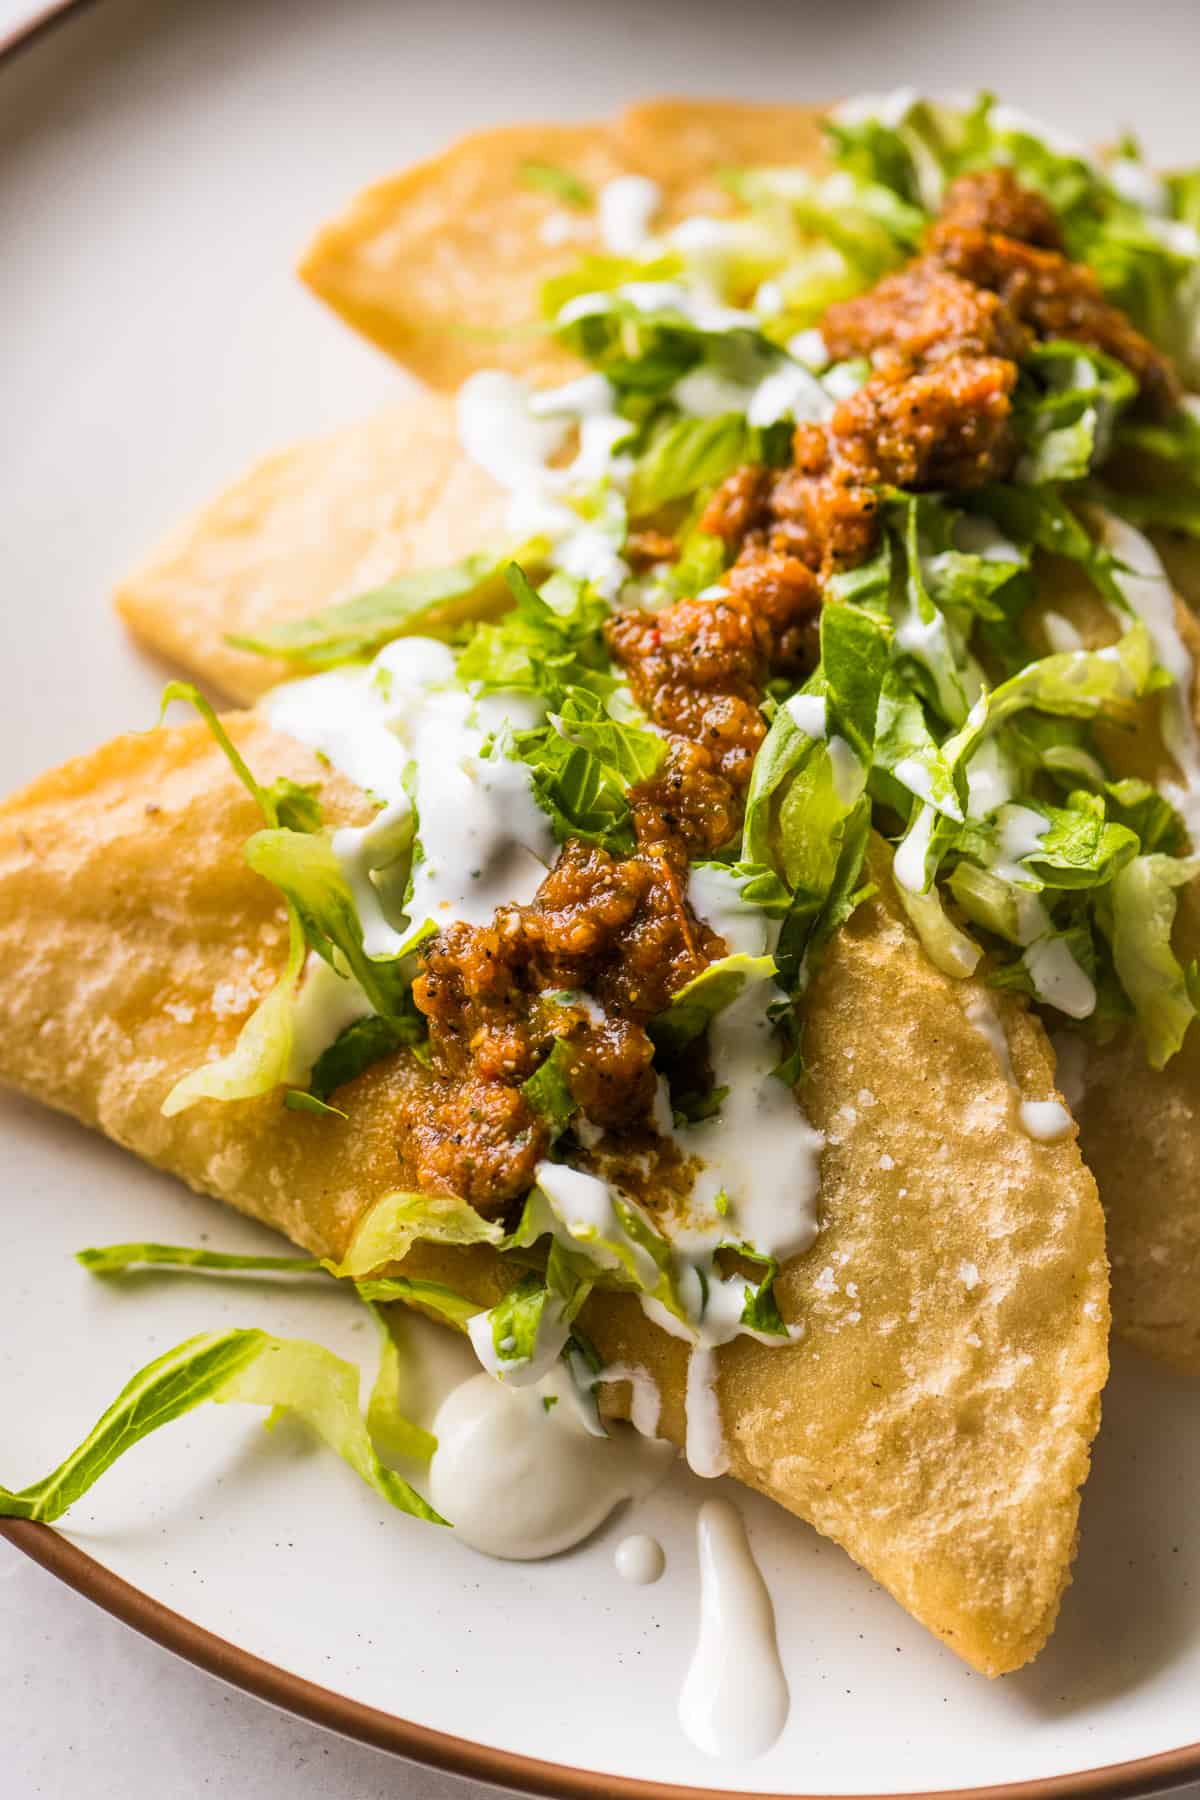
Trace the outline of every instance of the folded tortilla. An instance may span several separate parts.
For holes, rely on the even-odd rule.
[[[506,368],[543,381],[566,377],[576,365],[538,325],[542,281],[575,265],[584,253],[605,254],[596,209],[573,207],[552,191],[532,184],[530,166],[564,170],[593,192],[614,178],[635,173],[653,178],[663,192],[660,224],[667,226],[692,213],[728,213],[734,203],[719,178],[723,168],[749,164],[813,165],[821,161],[820,111],[814,108],[666,98],[633,106],[608,123],[516,125],[470,134],[439,155],[367,188],[341,217],[322,228],[303,257],[300,273],[311,289],[352,325],[435,388],[454,388],[477,368]]]
[[[244,633],[306,614],[427,559],[421,551],[440,544],[443,560],[462,554],[499,530],[501,495],[486,473],[465,462],[454,435],[452,403],[431,394],[264,461],[177,531],[119,590],[117,604],[137,636],[218,690],[240,699],[255,698],[287,671],[280,663],[228,647],[224,633]],[[1193,1031],[1180,1055],[1163,1073],[1149,1069],[1140,1037],[1130,1028],[1093,1057],[1083,1100],[1076,1104],[1084,1153],[1099,1183],[1108,1218],[1115,1327],[1130,1341],[1186,1372],[1200,1372],[1200,1190],[1195,1179],[1200,1133],[1200,1042]],[[1073,564],[1047,560],[1037,612],[1058,611],[1092,644],[1116,635],[1112,618]],[[1137,731],[1110,731],[1104,745],[1115,767],[1156,781],[1171,771],[1154,725],[1152,702]],[[1179,627],[1200,668],[1200,626],[1180,602]],[[1181,907],[1181,929],[1200,908],[1200,895],[1190,891]],[[407,468],[428,472],[414,487],[403,477]],[[1034,629],[1031,653],[1045,651]],[[1200,683],[1192,703],[1200,722]],[[1157,1171],[1152,1188],[1143,1177],[1147,1168]]]
[[[595,210],[581,214],[567,245],[545,244],[546,219],[563,213],[561,202],[523,186],[522,165],[531,157],[560,162],[593,183],[620,172],[646,173],[663,189],[662,226],[690,212],[728,212],[730,199],[718,176],[723,167],[781,163],[817,169],[822,166],[821,109],[662,99],[629,109],[605,126],[517,128],[472,135],[436,157],[370,189],[318,234],[301,267],[302,276],[333,308],[434,386],[453,385],[476,368],[500,365],[533,377],[562,376],[575,370],[535,335],[470,335],[471,325],[484,318],[512,326],[537,319],[541,283],[599,245]],[[1097,1176],[1108,1215],[1114,1272],[1114,1318],[1121,1334],[1181,1369],[1200,1373],[1200,1368],[1200,1199],[1194,1177],[1200,1108],[1200,1051],[1193,1040],[1163,1076],[1148,1068],[1137,1035],[1127,1031],[1095,1063],[1095,1091],[1081,1106],[1084,1151]],[[1182,602],[1200,608],[1200,547],[1176,533],[1152,533]],[[1112,745],[1116,768],[1156,778],[1167,770],[1150,730]],[[1078,589],[1077,571],[1056,566],[1046,607],[1071,612],[1057,597]],[[1180,626],[1195,657],[1200,633],[1181,603]],[[1095,608],[1088,617],[1092,639],[1111,623]],[[1140,1172],[1150,1166],[1162,1174],[1151,1199]],[[1116,1112],[1110,1100],[1114,1088],[1126,1097]],[[1195,896],[1180,914],[1200,910]],[[1200,687],[1193,700],[1200,721]]]
[[[774,1349],[743,1337],[719,1352],[721,1411],[735,1474],[838,1541],[913,1614],[975,1667],[994,1675],[1020,1666],[1045,1642],[1070,1573],[1078,1508],[1107,1368],[1107,1284],[1101,1209],[1074,1140],[1037,1144],[1019,1128],[1012,1090],[963,1003],[978,985],[951,982],[928,963],[890,892],[886,852],[875,854],[880,890],[833,942],[808,1007],[804,1104],[829,1141],[823,1159],[822,1229],[814,1248],[783,1271],[778,1290],[784,1314],[805,1327],[799,1341]],[[275,1227],[309,1251],[339,1257],[367,1206],[405,1181],[391,1126],[399,1108],[421,1105],[425,1073],[406,1052],[384,1059],[335,1095],[348,1120],[288,1112],[277,1095],[162,1117],[161,1100],[182,1073],[227,1048],[284,960],[286,928],[276,894],[240,858],[257,812],[200,724],[124,737],[43,777],[0,809],[0,955],[23,976],[0,987],[0,1079],[96,1127],[140,1156]],[[649,1324],[629,1296],[593,1295],[582,1323],[606,1358],[645,1366],[662,1385],[664,1432],[682,1441],[686,1347]],[[362,795],[256,716],[232,715],[229,728],[257,776],[319,782],[330,823],[357,821],[371,811]],[[417,1246],[402,1266],[491,1304],[507,1276],[492,1252]],[[1053,1060],[1040,1025],[1015,1001],[999,1003],[1019,1086],[1033,1099],[1052,1092]]]
[[[266,457],[231,487],[172,531],[116,590],[115,605],[128,627],[147,647],[241,702],[251,701],[293,672],[285,664],[230,646],[226,634],[255,635],[271,624],[307,614],[378,587],[402,571],[446,565],[503,534],[504,495],[494,481],[461,452],[452,401],[418,393],[375,417]]]

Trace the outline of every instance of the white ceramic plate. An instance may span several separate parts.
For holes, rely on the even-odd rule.
[[[255,453],[371,408],[402,379],[305,296],[288,271],[311,226],[362,182],[484,121],[600,112],[638,93],[669,89],[805,99],[908,79],[935,87],[989,84],[1089,136],[1133,121],[1161,160],[1200,154],[1189,134],[1200,23],[1188,8],[1143,3],[1123,37],[1115,8],[882,8],[860,2],[819,13],[740,0],[736,18],[687,6],[471,4],[175,6],[107,0],[71,15],[0,68],[0,366],[5,658],[0,666],[0,745],[6,786],[153,715],[162,675],[124,641],[104,602],[108,582],[171,518],[221,484]],[[603,1772],[606,1791],[857,1794],[1059,1781],[1116,1795],[1200,1773],[1200,1663],[1200,1430],[1194,1389],[1120,1356],[1084,1508],[1082,1555],[1056,1637],[1035,1668],[993,1685],[963,1669],[834,1548],[763,1501],[739,1494],[775,1603],[794,1711],[780,1744],[750,1768],[710,1764],[681,1737],[674,1706],[695,1630],[694,1513],[702,1485],[682,1472],[644,1506],[638,1522],[667,1545],[669,1576],[649,1590],[623,1586],[611,1569],[621,1519],[572,1556],[532,1567],[487,1562],[444,1535],[387,1512],[339,1466],[286,1428],[268,1439],[251,1414],[210,1408],[140,1446],[71,1517],[66,1539],[22,1528],[24,1544],[140,1628],[261,1693],[374,1741],[544,1793],[597,1791],[580,1770]],[[309,1286],[145,1276],[110,1287],[86,1277],[69,1258],[83,1244],[142,1237],[250,1248],[266,1236],[66,1123],[4,1100],[6,1253],[0,1265],[0,1477],[19,1486],[59,1460],[135,1365],[192,1331],[235,1323],[318,1337],[346,1354],[370,1356],[369,1325],[347,1299]],[[1135,1763],[1084,1783],[1078,1771]]]

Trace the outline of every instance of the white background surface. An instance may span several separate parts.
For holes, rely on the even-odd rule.
[[[41,680],[54,646],[26,632],[3,689],[25,723],[5,787],[61,756],[127,724],[128,678],[113,675],[129,655],[103,609],[103,589],[160,525],[223,481],[248,456],[296,433],[356,414],[386,395],[397,377],[295,292],[288,266],[315,221],[363,182],[472,123],[539,114],[587,114],[636,94],[673,89],[801,99],[903,81],[956,88],[988,81],[1017,103],[1095,138],[1131,122],[1158,159],[1200,159],[1194,84],[1200,60],[1200,8],[1191,0],[1062,5],[887,4],[880,0],[712,7],[631,0],[502,0],[483,0],[322,6],[311,0],[157,8],[146,0],[102,0],[0,70],[0,396],[0,491],[4,513],[37,523],[0,557],[6,606],[36,607],[38,595],[75,589],[86,653],[51,696]],[[246,1800],[465,1800],[483,1790],[394,1762],[275,1713],[169,1658],[0,1545],[0,1791],[3,1795]],[[136,346],[140,318],[179,315],[178,341],[147,333],[148,376],[161,390],[161,436],[129,444],[97,367]],[[79,341],[73,235],[59,223],[61,195],[83,190],[110,254],[88,262],[98,319],[123,321],[119,340]],[[200,316],[188,304],[195,270],[232,229],[260,274],[226,312]],[[282,32],[318,40],[322,55],[303,57],[304,86],[283,90],[280,60],[264,58],[260,142],[247,124],[245,86],[233,76]],[[139,161],[125,124],[140,106],[179,94],[178,143],[169,171]],[[231,128],[255,148],[242,180],[217,193],[205,173],[211,136]],[[156,268],[144,252],[182,207],[195,227],[190,256]],[[77,402],[78,434],[39,429],[45,398],[68,384]],[[262,358],[264,318],[278,334],[279,358]],[[299,157],[310,175],[303,192],[282,170]],[[380,122],[376,134],[339,126],[364,114]],[[110,463],[102,482],[87,479],[99,456]],[[212,431],[214,408],[228,416],[228,432]],[[147,704],[159,674],[143,671]],[[0,36],[13,8],[0,0]]]

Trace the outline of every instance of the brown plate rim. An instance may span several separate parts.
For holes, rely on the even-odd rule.
[[[0,1520],[0,1535],[58,1578],[144,1636],[222,1680],[266,1702],[350,1738],[434,1768],[550,1800],[676,1800],[927,1800],[924,1793],[804,1796],[794,1792],[732,1791],[650,1781],[544,1761],[416,1724],[316,1684],[219,1637],[136,1588],[62,1534],[41,1523]],[[1030,1781],[937,1792],[936,1800],[1124,1800],[1174,1789],[1200,1774],[1199,1743],[1123,1763]]]
[[[823,1796],[710,1789],[629,1778],[542,1761],[417,1724],[325,1688],[236,1646],[155,1600],[49,1526],[25,1521],[0,1520],[0,1535],[57,1578],[148,1639],[212,1675],[261,1700],[349,1738],[427,1766],[549,1800],[595,1800],[600,1791],[610,1800],[927,1800],[927,1792]],[[937,1800],[1128,1800],[1172,1790],[1200,1777],[1199,1741],[1166,1752],[1084,1771],[1014,1783],[937,1791]],[[94,4],[97,0],[45,0],[33,16],[0,36],[0,64],[4,62]]]

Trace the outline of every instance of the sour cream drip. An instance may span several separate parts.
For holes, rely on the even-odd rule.
[[[717,1118],[676,1129],[680,1150],[700,1161],[686,1222],[671,1233],[678,1255],[695,1269],[710,1262],[718,1244],[735,1238],[782,1262],[809,1248],[817,1233],[819,1161],[825,1138],[810,1125],[789,1087],[772,1073],[780,1058],[779,1044],[767,1009],[776,990],[770,983],[750,985],[710,1026],[710,1052],[715,1084],[729,1089]],[[711,1478],[729,1467],[720,1414],[717,1348],[740,1333],[747,1283],[733,1278],[707,1284],[707,1302],[695,1322],[686,1393],[686,1456],[694,1472]],[[778,927],[759,909],[743,904],[736,882],[722,869],[693,870],[688,895],[696,914],[724,938],[731,952],[760,956],[773,950]],[[664,1328],[678,1330],[678,1325],[660,1310],[650,1312]],[[720,1195],[728,1209],[723,1216],[716,1208]]]
[[[557,853],[550,822],[534,800],[529,769],[514,760],[482,758],[484,740],[504,716],[531,725],[537,716],[518,695],[480,703],[453,682],[454,658],[447,645],[415,637],[395,640],[367,667],[347,667],[283,685],[267,695],[260,707],[273,726],[322,753],[338,770],[384,803],[382,811],[365,826],[334,831],[331,844],[355,898],[368,955],[393,955],[427,918],[440,926],[456,920],[483,925],[500,904],[529,902]],[[357,984],[311,955],[297,1004],[292,1079],[302,1079],[316,1057],[350,1023],[372,1010]],[[413,895],[403,906],[415,828],[422,852],[413,871]],[[408,768],[413,768],[416,817],[403,782]]]
[[[570,1377],[559,1366],[535,1387],[510,1389],[483,1373],[468,1378],[444,1399],[432,1424],[438,1443],[430,1469],[430,1500],[466,1543],[490,1556],[527,1561],[557,1554],[588,1537],[623,1500],[643,1498],[664,1478],[674,1456],[670,1446],[648,1442],[630,1428],[615,1426],[611,1436],[598,1438],[587,1431],[570,1392]]]
[[[629,460],[612,455],[616,444],[629,433],[629,423],[615,411],[613,390],[605,378],[596,373],[536,394],[528,384],[501,370],[482,370],[471,376],[459,391],[456,404],[459,436],[465,452],[510,493],[504,525],[515,540],[545,536],[552,543],[557,568],[593,583],[606,598],[615,600],[630,571],[619,553],[625,534],[624,508],[618,495],[630,472]],[[570,502],[573,495],[582,495],[607,474],[613,492],[598,516],[585,517]],[[551,466],[575,427],[580,441],[575,458],[563,467]]]
[[[605,249],[615,256],[636,258],[652,245],[651,227],[662,203],[662,192],[658,184],[644,176],[628,175],[610,180],[598,191],[598,206],[600,233]]]
[[[969,995],[963,1003],[967,1018],[989,1045],[1010,1091],[1021,1127],[1031,1139],[1044,1143],[1058,1143],[1072,1131],[1073,1123],[1070,1114],[1057,1098],[1035,1101],[1025,1099],[1013,1069],[1007,1038],[1003,1025],[989,996],[978,992]]]
[[[1014,886],[1019,941],[1024,950],[1024,961],[1038,999],[1075,1019],[1089,1018],[1096,1006],[1096,991],[1090,977],[1076,959],[1064,939],[1055,933],[1049,912],[1037,893],[1020,885],[1029,878],[1021,860],[1035,853],[1050,826],[1045,817],[1034,809],[1018,804],[1003,804],[996,813],[996,846],[988,869]]]
[[[778,1650],[774,1614],[769,1594],[750,1549],[741,1517],[729,1501],[713,1500],[702,1506],[697,1523],[701,1586],[699,1638],[679,1699],[679,1720],[686,1735],[704,1754],[723,1759],[749,1759],[762,1754],[776,1741],[786,1721],[791,1701]]]

